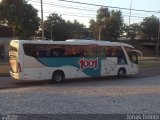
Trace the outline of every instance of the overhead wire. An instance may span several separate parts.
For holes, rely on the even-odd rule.
[[[71,9],[74,9],[88,11],[95,12],[97,11],[92,9],[91,11],[91,9],[87,9],[80,6],[78,7],[80,8],[71,6],[66,5],[62,5],[54,3],[51,3],[43,2],[44,5],[49,6],[53,6],[57,7],[57,6]],[[35,3],[39,3],[40,2],[33,0],[29,0]]]
[[[125,13],[121,15],[124,17],[125,20],[125,18],[130,16],[130,17],[135,18],[142,19],[149,15],[149,14],[153,13],[157,14],[155,13],[159,13],[159,11],[155,11],[141,10],[136,9],[124,8],[119,7],[107,6],[95,4],[81,2],[77,2],[68,0],[58,0],[58,1],[77,4],[92,6],[97,7],[101,7],[104,6],[102,7],[115,8],[121,10],[127,10],[125,11],[132,10],[132,14],[131,16],[128,14],[127,16],[126,12],[122,11],[122,13]],[[88,10],[88,7],[76,6],[76,7],[72,5],[60,4],[53,2],[45,2],[47,1],[43,2],[44,6],[47,7],[53,7],[54,5],[54,9],[56,6],[56,8],[60,8],[73,9],[83,11],[94,12],[94,14],[97,10],[93,8],[89,8]],[[96,18],[96,14],[95,17],[91,16],[93,17],[90,16],[91,14],[73,13],[68,13],[70,12],[65,13],[61,13],[57,11],[54,11],[55,12],[59,13],[58,14],[71,16],[82,17],[91,18]],[[35,2],[37,6],[37,3],[39,7],[40,5],[40,1],[32,0],[28,0],[29,2],[33,2],[35,5]],[[44,11],[44,13],[52,13],[54,12],[52,11]],[[144,14],[148,14],[148,15],[144,15]],[[139,13],[141,12],[142,14]],[[96,8],[98,9],[100,8]]]
[[[129,10],[134,11],[145,12],[156,13],[160,13],[160,11],[144,10],[138,9],[133,9],[121,7],[109,6],[97,4],[87,3],[82,2],[78,2],[67,0],[58,0],[56,1],[61,1],[69,3],[81,4],[91,6],[101,7],[104,6],[102,7],[114,8],[122,10],[127,10],[131,11]],[[39,1],[33,0],[27,0],[30,1],[34,1],[38,2]],[[53,3],[51,2],[47,3],[49,4]]]
[[[102,5],[94,4],[81,2],[77,2],[68,0],[57,0],[60,1],[66,2],[80,4],[87,5],[98,6],[100,7],[104,6],[103,7],[113,8],[120,9],[127,10],[131,11],[129,10],[136,11],[149,12],[156,13],[160,13],[159,11],[150,11],[146,10],[134,9],[127,8],[117,7],[110,6]]]
[[[152,13],[160,13],[160,11],[151,11],[143,10],[135,9],[125,8],[117,7],[109,6],[101,5],[86,3],[79,2],[64,0],[59,0],[57,1],[62,1],[72,3],[82,4],[86,5],[90,5],[98,7],[102,6],[101,7],[103,6],[104,7],[116,8],[122,10],[120,9],[127,10],[132,10],[132,12],[134,11],[137,12],[141,12],[139,11],[144,12],[149,13],[147,12]],[[66,6],[57,4],[54,2],[43,2],[43,4],[50,5],[57,5],[62,7],[66,7],[68,6]],[[39,1],[35,0],[28,0],[28,1],[40,3]],[[80,8],[73,7],[69,7],[67,8],[78,9]],[[83,9],[82,10],[92,11],[94,10]],[[82,8],[84,7],[81,6],[77,6]]]

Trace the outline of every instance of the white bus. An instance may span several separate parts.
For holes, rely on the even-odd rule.
[[[112,76],[125,77],[126,75],[137,74],[138,72],[138,60],[137,53],[141,53],[139,51],[135,50],[133,46],[124,43],[116,42],[103,41],[87,40],[77,40],[55,41],[46,41],[40,40],[42,41],[19,40],[12,40],[10,44],[9,56],[10,66],[10,75],[14,78],[18,80],[43,80],[52,79],[57,82],[59,82],[65,79],[77,78],[86,77],[108,76]]]

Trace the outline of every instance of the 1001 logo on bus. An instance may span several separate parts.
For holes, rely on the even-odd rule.
[[[87,59],[81,58],[83,59],[79,60],[79,62],[78,62],[80,66],[80,69],[90,68],[97,69],[98,67],[98,58],[94,59],[89,59],[91,60]]]

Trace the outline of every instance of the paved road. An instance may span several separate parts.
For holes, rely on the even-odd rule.
[[[139,75],[123,79],[109,78],[104,78],[102,79],[98,78],[93,80],[89,79],[85,80],[77,80],[79,81],[72,80],[68,81],[58,84],[51,84],[51,81],[32,82],[28,82],[14,81],[10,78],[0,78],[1,83],[0,98],[0,113],[12,113],[16,114],[23,113],[29,114],[33,113],[42,114],[64,114],[62,113],[69,114],[105,114],[120,113],[118,114],[127,113],[129,114],[134,113],[148,113],[153,114],[160,113],[160,68],[151,68],[149,69],[141,69]]]
[[[19,81],[12,79],[14,78],[8,77],[0,77],[0,89],[4,89],[17,88],[22,88],[26,87],[39,86],[48,85],[52,84],[52,81],[48,80],[49,81]],[[127,81],[127,79],[132,79],[143,78],[152,77],[159,76],[160,74],[160,68],[158,67],[155,67],[151,68],[142,68],[139,70],[139,74],[138,75],[130,76],[127,78],[124,79]],[[116,81],[120,80],[114,77],[112,78],[113,77],[108,77],[106,78],[102,78],[88,79],[73,80],[65,81],[68,82],[76,82],[76,84],[78,84],[77,82],[86,82],[95,81],[99,81],[99,79],[101,79],[102,82],[103,80],[106,81],[106,80],[108,81],[112,80],[110,81],[118,80]]]

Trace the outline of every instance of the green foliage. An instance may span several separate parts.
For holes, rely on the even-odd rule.
[[[64,40],[66,37],[66,29],[65,31],[66,26],[65,21],[57,14],[53,13],[48,16],[46,21],[44,21],[45,31],[45,35],[47,39],[51,39],[51,28],[52,30],[52,35],[54,40]]]
[[[98,30],[99,26],[98,23],[93,19],[90,20],[90,25],[89,29],[90,33],[90,36],[96,39],[97,38],[98,40],[98,36],[99,28]]]
[[[77,21],[75,20],[73,23],[69,21],[66,22],[68,33],[68,38],[71,39],[79,39],[84,38],[88,36],[88,29],[86,29],[86,27],[82,24],[81,24]]]
[[[98,11],[97,13],[97,17],[96,21],[94,20],[90,20],[90,29],[92,36],[96,39],[98,39],[99,34],[99,30],[101,30],[101,38],[102,40],[106,40],[110,39],[111,40],[115,40],[119,37],[122,32],[123,20],[122,16],[121,11],[116,11],[114,10],[110,11],[108,10],[110,9],[106,8],[101,7]]]
[[[40,23],[40,19],[37,14],[38,11],[35,9],[34,9],[32,5],[27,5],[29,4],[25,5],[23,14],[23,18],[24,18],[20,25],[19,29],[18,27],[17,30],[18,32],[20,37],[23,38],[28,38],[35,35],[36,30],[40,29],[39,28]]]
[[[141,25],[137,23],[134,23],[129,26],[125,24],[124,27],[124,32],[126,33],[126,37],[130,39],[130,40],[134,40],[137,39],[135,38],[140,39],[142,34],[142,29]]]
[[[7,23],[10,27],[11,26],[15,25],[22,21],[22,18],[19,16],[21,16],[23,12],[22,11],[23,3],[19,0],[18,1],[14,0],[2,0],[2,3],[0,5],[0,14],[1,18],[0,18],[3,23]]]
[[[129,40],[133,40],[137,38],[139,39],[148,40],[156,40],[158,36],[159,22],[158,18],[152,15],[153,16],[144,18],[142,22],[140,23],[134,23],[129,26],[128,25],[124,25],[123,30],[125,34],[126,32],[126,37],[129,38],[131,39]]]
[[[83,24],[81,24],[77,21],[75,19],[74,23],[73,23],[69,21],[65,22],[65,21],[62,17],[55,13],[53,13],[49,15],[47,19],[44,23],[45,29],[45,35],[47,39],[51,39],[51,28],[52,30],[52,35],[54,40],[62,40],[71,39],[75,38],[73,39],[79,39],[86,35],[85,34],[86,29]]]
[[[38,18],[38,11],[31,5],[26,3],[25,1],[21,0],[2,0],[2,3],[0,5],[0,14],[1,18],[0,19],[1,23],[6,23],[8,26],[13,27],[15,28],[16,32],[16,36],[17,36],[23,39],[27,39],[34,35],[36,30],[38,30],[40,22],[40,18]]]
[[[145,39],[150,40],[155,39],[153,40],[157,39],[158,35],[159,23],[159,19],[156,17],[152,15],[153,16],[144,18],[142,22],[141,21],[142,33],[142,38]]]
[[[158,18],[154,16],[144,18],[142,22],[140,23],[134,23],[129,26],[125,24],[123,24],[123,20],[121,11],[116,11],[114,10],[110,11],[108,10],[110,9],[101,7],[97,12],[97,19],[95,20],[91,19],[90,22],[90,28],[89,26],[90,33],[93,38],[98,39],[99,37],[99,31],[101,31],[101,39],[104,40],[118,40],[116,39],[120,37],[120,35],[125,36],[126,34],[126,38],[131,40],[138,39],[152,40],[156,40],[158,36],[159,22]]]
[[[132,40],[139,38],[150,40],[156,40],[158,36],[159,22],[158,18],[154,16],[144,18],[142,22],[140,23],[134,23],[129,26],[125,25],[123,22],[122,12],[117,10],[111,10],[111,11],[107,8],[101,7],[97,12],[96,20],[91,19],[90,22],[90,26],[88,30],[83,24],[81,24],[75,20],[74,22],[68,21],[67,22],[59,15],[55,13],[50,14],[47,19],[44,23],[45,29],[45,35],[47,39],[51,39],[51,28],[52,30],[52,36],[54,40],[58,40],[75,39],[87,38],[89,36],[95,39],[99,39],[99,32],[100,30],[102,40],[117,40],[120,36],[121,35],[125,35]],[[23,0],[3,0],[0,4],[0,24],[6,24],[10,27],[11,27],[15,28],[16,32],[16,36],[20,37],[22,39],[27,39],[34,36],[37,30],[39,29],[40,25],[40,19],[37,14],[38,12],[34,7]]]

